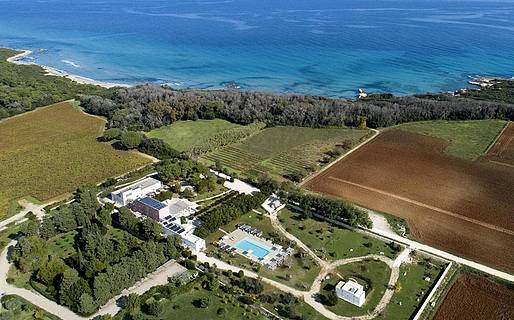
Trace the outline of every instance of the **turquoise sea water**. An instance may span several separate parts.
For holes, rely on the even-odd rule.
[[[256,243],[250,239],[244,239],[235,244],[235,247],[241,250],[246,251],[252,251],[252,255],[253,255],[258,258],[263,258],[268,255],[271,250],[257,243]]]
[[[41,0],[0,0],[0,46],[33,49],[33,61],[72,73],[102,81],[133,84],[145,82],[167,83],[176,87],[221,88],[233,81],[245,89],[352,97],[358,88],[404,94],[455,89],[464,86],[470,75],[514,76],[514,1],[418,0],[188,0],[182,1],[160,0]]]

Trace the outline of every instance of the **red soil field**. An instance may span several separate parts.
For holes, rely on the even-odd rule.
[[[491,161],[497,164],[501,164],[514,167],[514,122],[510,122],[507,127],[503,132],[496,142],[489,151],[482,159]]]
[[[372,209],[393,214],[403,218],[409,223],[412,236],[422,242],[449,252],[504,270],[514,272],[514,195],[514,168],[485,161],[473,162],[449,156],[443,153],[448,143],[444,140],[409,132],[397,130],[389,130],[381,133],[378,137],[303,185],[310,190],[340,197]]]
[[[469,274],[464,274],[458,278],[451,288],[442,304],[435,315],[434,320],[474,320],[478,319],[497,320],[501,320],[514,319],[514,290],[510,290],[506,287],[490,281],[484,278]]]

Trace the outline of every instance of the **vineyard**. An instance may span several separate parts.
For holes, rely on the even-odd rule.
[[[0,219],[5,217],[12,202],[22,197],[31,196],[41,201],[45,201],[73,191],[78,187],[84,184],[99,182],[110,177],[120,175],[137,168],[150,162],[150,160],[138,154],[114,149],[111,145],[98,142],[96,138],[102,134],[105,123],[102,119],[85,114],[68,101],[44,108],[40,108],[34,111],[4,120],[0,123],[0,181]]]
[[[284,176],[293,174],[304,175],[318,169],[327,157],[326,153],[337,148],[343,143],[346,148],[339,148],[343,151],[365,138],[370,131],[339,128],[324,128],[284,127],[273,127],[265,129],[245,140],[219,149],[204,156],[203,159],[210,163],[219,162],[224,166],[243,174],[252,176],[259,173],[266,172],[278,176]]]

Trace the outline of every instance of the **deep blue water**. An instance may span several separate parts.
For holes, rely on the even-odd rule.
[[[36,62],[97,80],[132,84],[146,82],[169,83],[179,87],[218,88],[233,80],[245,89],[253,89],[351,97],[358,87],[370,91],[385,91],[400,94],[451,90],[464,86],[469,75],[514,76],[514,1],[400,0],[200,0],[177,1],[167,0],[40,0],[0,0],[0,46],[37,50],[34,56]]]

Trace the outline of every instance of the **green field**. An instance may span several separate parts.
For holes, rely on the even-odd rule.
[[[213,243],[224,235],[222,232],[218,231],[209,236],[206,240],[209,254],[217,257],[231,264],[250,270],[258,271],[260,275],[283,283],[301,290],[305,290],[309,289],[317,275],[319,274],[320,268],[312,258],[305,253],[300,256],[293,256],[289,258],[285,264],[279,267],[274,270],[270,270],[238,254],[230,256],[221,250]],[[251,212],[228,224],[221,228],[227,232],[235,230],[237,224],[246,224],[263,231],[263,237],[271,239],[279,238],[284,240],[275,230],[271,224],[270,220],[266,215]],[[294,248],[298,254],[298,248]]]
[[[254,310],[247,306],[239,302],[235,298],[230,295],[219,292],[214,293],[203,289],[200,287],[194,287],[189,293],[178,295],[168,302],[164,303],[165,308],[159,316],[159,319],[182,319],[186,320],[207,319],[267,319],[259,314]],[[199,308],[194,305],[195,301],[202,298],[207,298],[211,301],[209,307],[205,308]],[[222,314],[217,314],[220,307],[226,311]]]
[[[215,119],[213,120],[181,121],[176,122],[170,125],[158,128],[146,133],[147,136],[153,138],[158,138],[163,140],[178,151],[187,151],[192,146],[201,142],[217,133],[241,126],[221,119]]]
[[[405,263],[400,266],[400,274],[393,297],[382,314],[377,317],[377,319],[410,319],[422,303],[424,298],[427,296],[431,288],[437,280],[437,278],[444,268],[444,264],[433,259],[427,260],[427,258],[419,255],[413,258],[413,263]],[[425,281],[426,276],[430,278],[430,281]]]
[[[220,149],[204,156],[205,160],[211,162],[219,161],[222,165],[241,173],[251,175],[256,172],[266,172],[276,175],[299,173],[317,170],[320,165],[319,161],[324,158],[326,152],[333,150],[336,146],[348,140],[349,146],[357,144],[362,138],[369,134],[369,130],[363,130],[340,128],[316,128],[294,127],[272,127],[263,130],[243,141]]]
[[[13,201],[22,197],[31,196],[41,201],[45,201],[73,191],[81,185],[89,183],[97,183],[109,177],[120,175],[150,162],[150,160],[136,153],[116,150],[111,145],[97,142],[96,138],[101,135],[104,129],[105,121],[97,117],[91,116],[81,112],[73,103],[64,102],[0,121],[0,219],[8,215]]]
[[[325,260],[337,260],[374,254],[379,254],[383,252],[385,256],[395,259],[397,253],[388,244],[379,240],[348,229],[336,226],[327,222],[309,218],[305,218],[300,214],[287,209],[280,210],[279,219],[286,230],[295,236],[308,246],[321,258]]]
[[[396,128],[431,136],[443,139],[449,142],[449,144],[445,151],[447,154],[469,160],[475,160],[486,151],[489,146],[500,133],[508,122],[501,120],[484,120],[462,121],[441,121],[434,121],[407,123],[397,126]]]
[[[345,265],[338,267],[335,273],[331,274],[330,279],[323,281],[321,288],[321,294],[335,290],[335,287],[341,279],[345,281],[351,278],[363,285],[366,292],[365,302],[362,307],[358,307],[343,300],[339,300],[335,306],[328,307],[332,312],[342,316],[357,316],[364,315],[375,309],[386,290],[391,272],[390,268],[384,263],[380,261],[368,260],[370,261],[362,261]]]

